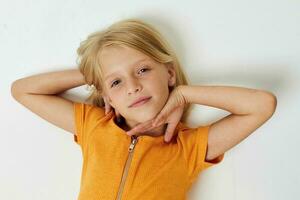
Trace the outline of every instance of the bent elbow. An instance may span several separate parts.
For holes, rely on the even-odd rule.
[[[277,106],[277,98],[273,93],[269,92],[265,92],[265,104],[264,108],[265,108],[264,110],[266,114],[270,117],[273,115],[276,110]]]
[[[12,97],[16,100],[21,96],[19,95],[23,95],[22,94],[21,84],[20,86],[21,83],[17,80],[15,81],[12,83],[11,82],[10,88],[10,92]]]

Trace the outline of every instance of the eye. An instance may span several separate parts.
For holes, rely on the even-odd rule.
[[[114,80],[111,86],[111,88],[114,87],[114,82],[115,84],[118,80],[115,81]]]
[[[145,67],[140,70],[140,71],[145,70],[146,71],[150,70],[149,69]]]
[[[139,71],[139,72],[143,70],[147,71],[151,70],[145,67],[143,68]],[[111,85],[111,88],[115,86],[114,82],[115,84],[118,80],[115,81],[113,81]]]

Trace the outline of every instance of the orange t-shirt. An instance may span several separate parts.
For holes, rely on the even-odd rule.
[[[207,146],[209,125],[192,128],[187,127],[184,123],[180,122],[178,124],[171,142],[165,144],[163,135],[155,137],[146,135],[138,136],[133,151],[129,152],[129,148],[134,136],[127,136],[125,131],[114,122],[116,116],[112,110],[106,115],[103,108],[83,103],[74,102],[74,106],[76,129],[75,142],[81,147],[83,160],[80,189],[78,200],[116,200],[118,195],[123,200],[185,200],[188,190],[201,171],[215,164],[219,163],[223,160],[224,154],[212,161],[205,161]]]

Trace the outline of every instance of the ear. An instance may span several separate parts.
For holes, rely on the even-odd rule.
[[[168,85],[172,87],[173,86],[175,86],[176,80],[176,72],[174,67],[172,63],[168,63],[166,64],[168,75]]]

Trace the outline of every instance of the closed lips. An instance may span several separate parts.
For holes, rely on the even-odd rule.
[[[129,107],[133,106],[133,105],[138,103],[144,100],[150,99],[152,97],[142,97],[140,98],[130,105]]]

